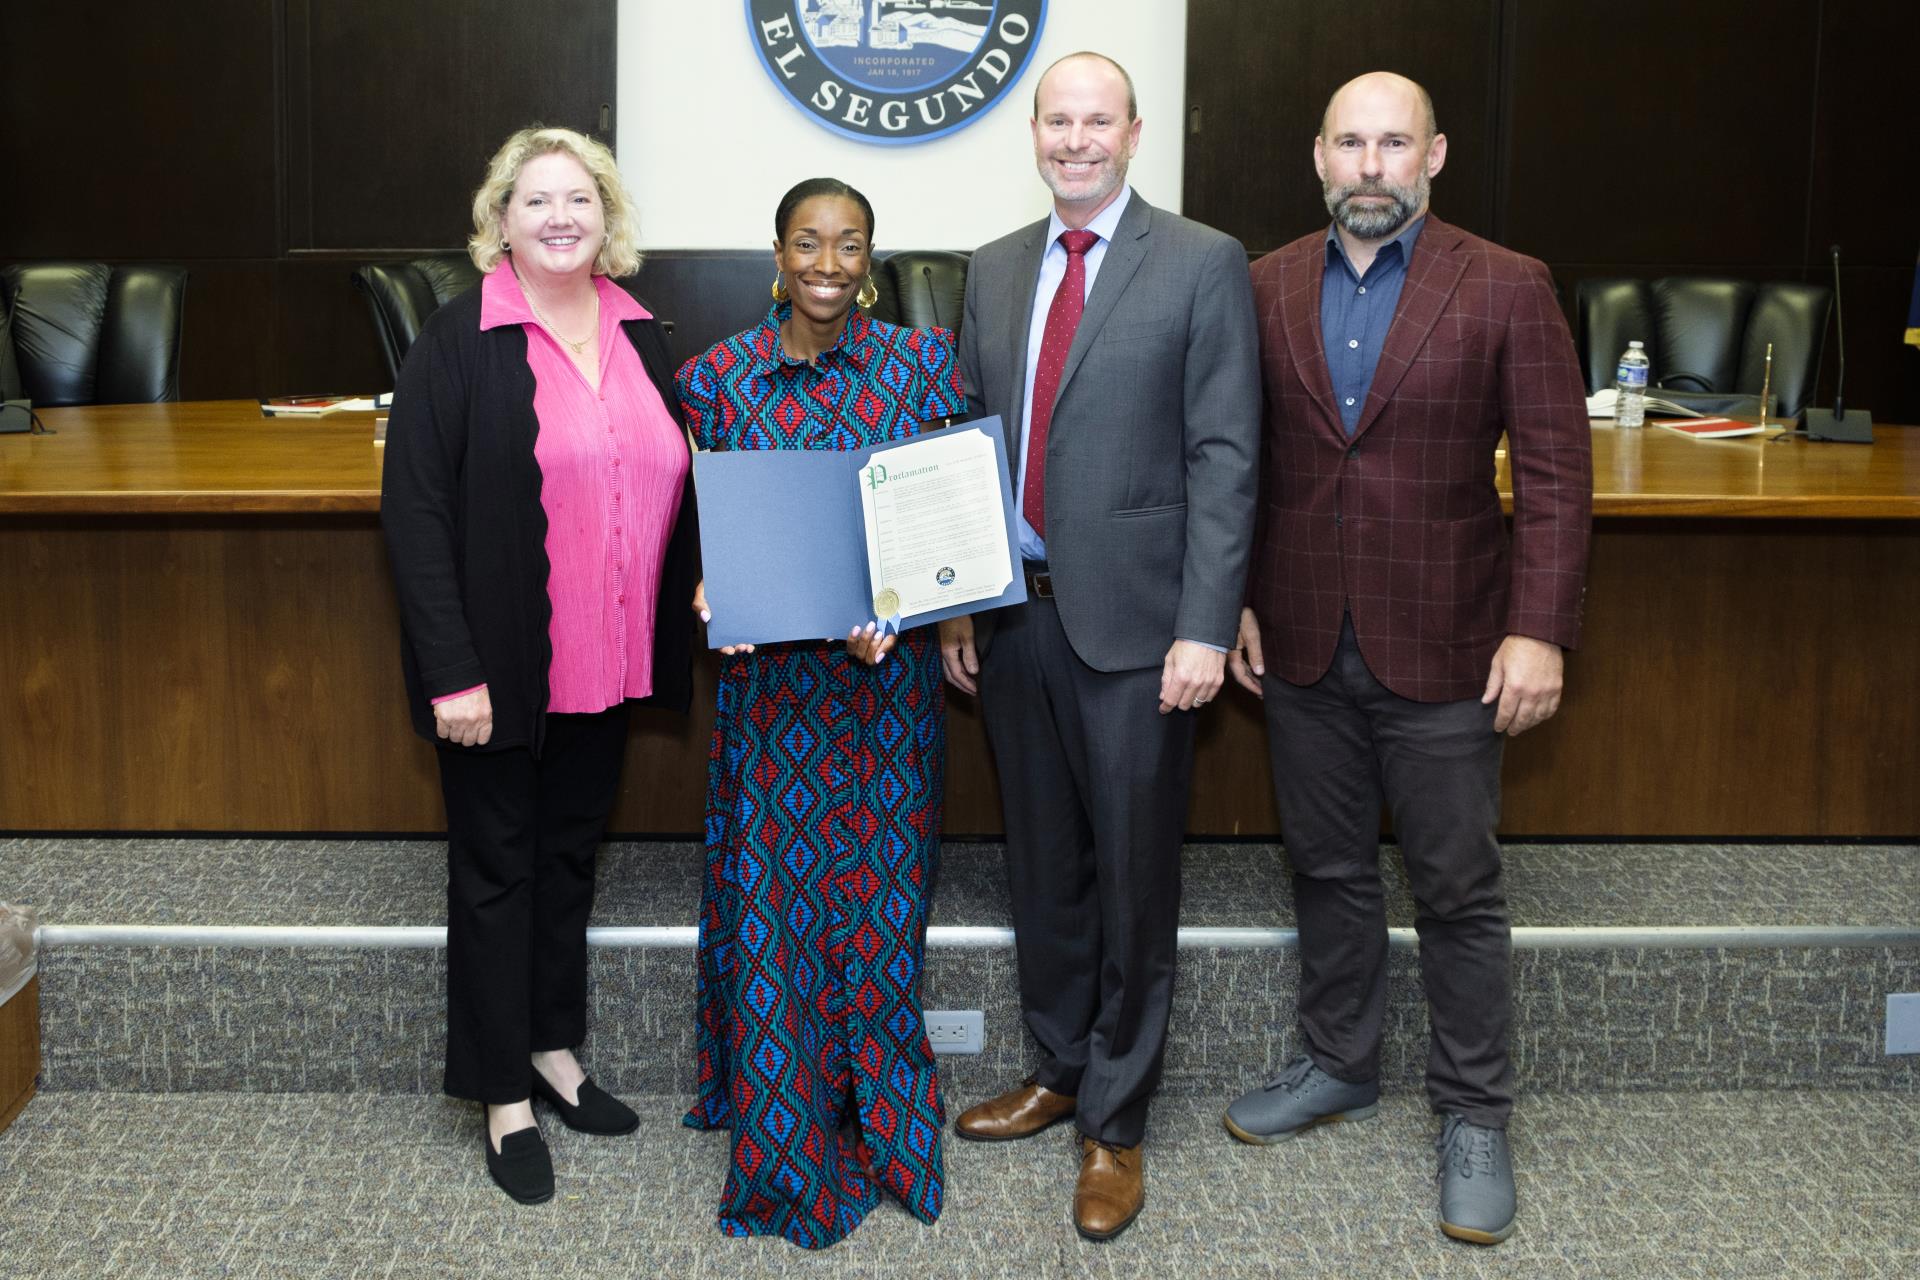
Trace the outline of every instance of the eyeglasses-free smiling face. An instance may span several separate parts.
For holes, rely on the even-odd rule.
[[[821,195],[809,198],[796,206],[775,246],[776,267],[783,274],[796,314],[819,326],[830,327],[848,314],[871,267],[870,227],[861,206],[846,196]]]
[[[1103,58],[1074,57],[1057,64],[1047,72],[1036,94],[1036,115],[1031,125],[1036,164],[1041,177],[1053,194],[1063,222],[1082,227],[1110,203],[1122,185],[1139,140],[1142,121],[1130,117],[1128,89],[1124,76]]]
[[[501,218],[502,237],[511,247],[514,266],[523,276],[531,272],[551,277],[590,272],[606,237],[604,208],[595,181],[577,159],[565,152],[553,152],[530,159],[522,168]]]

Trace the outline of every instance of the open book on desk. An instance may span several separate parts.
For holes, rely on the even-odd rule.
[[[790,641],[836,640],[871,619],[897,630],[1025,600],[1002,427],[996,416],[870,448],[847,451],[778,449],[697,452],[693,464],[698,497],[710,647]]]
[[[1587,412],[1590,419],[1615,419],[1618,393],[1616,388],[1606,388],[1587,397]],[[1702,418],[1704,414],[1673,401],[1648,393],[1643,403],[1648,411],[1688,418]]]

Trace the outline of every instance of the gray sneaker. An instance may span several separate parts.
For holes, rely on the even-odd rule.
[[[1233,1137],[1251,1144],[1271,1144],[1289,1139],[1315,1126],[1369,1118],[1378,1113],[1378,1081],[1357,1084],[1340,1081],[1319,1068],[1304,1055],[1288,1064],[1277,1077],[1233,1102],[1224,1116],[1224,1126]]]
[[[1448,1114],[1436,1146],[1439,1158],[1440,1214],[1443,1233],[1455,1239],[1483,1245],[1497,1245],[1513,1233],[1516,1213],[1516,1194],[1505,1131],[1473,1124],[1458,1114]]]

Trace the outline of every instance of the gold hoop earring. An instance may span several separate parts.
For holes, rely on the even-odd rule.
[[[783,303],[788,300],[789,294],[784,284],[782,273],[777,271],[770,290],[771,296],[776,303]]]
[[[870,273],[856,295],[856,304],[863,309],[871,309],[878,300],[878,288]]]

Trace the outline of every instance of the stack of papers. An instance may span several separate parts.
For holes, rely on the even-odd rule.
[[[344,411],[371,411],[390,407],[393,393],[383,393],[372,397],[356,397],[340,395],[285,396],[261,398],[259,402],[264,417],[293,416],[316,417]]]

